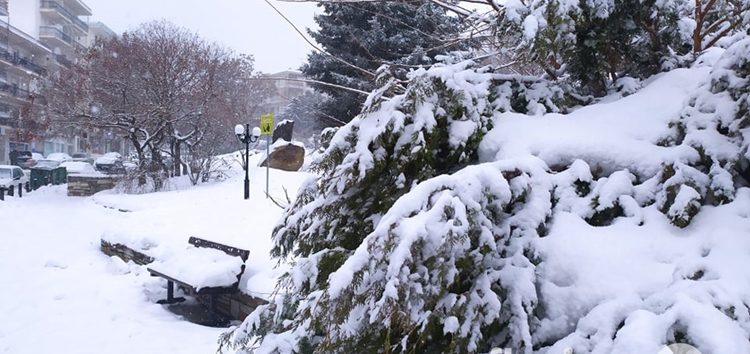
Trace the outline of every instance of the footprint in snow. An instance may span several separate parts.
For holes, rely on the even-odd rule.
[[[65,269],[69,266],[66,263],[59,260],[55,260],[53,259],[47,261],[44,266],[48,268],[56,268],[61,269]]]

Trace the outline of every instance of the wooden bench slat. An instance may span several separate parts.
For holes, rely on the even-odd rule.
[[[189,237],[188,243],[198,247],[208,248],[212,248],[220,250],[224,252],[229,255],[239,257],[245,262],[249,257],[249,251],[226,245],[212,241],[207,240],[196,237]]]

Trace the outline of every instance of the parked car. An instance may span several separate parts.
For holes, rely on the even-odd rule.
[[[121,154],[116,152],[109,152],[96,159],[94,163],[95,170],[108,174],[120,174],[125,173],[125,168],[123,164],[123,160]]]
[[[125,160],[122,162],[124,169],[125,167],[126,172],[131,172],[136,170],[138,166],[137,165],[137,164],[131,161]]]
[[[23,170],[19,166],[5,165],[0,165],[0,187],[10,191],[19,190],[24,187],[28,191],[30,190],[29,179],[25,174]]]
[[[85,162],[93,165],[94,161],[94,158],[90,155],[87,153],[79,152],[71,155],[72,159],[72,161]]]
[[[93,165],[87,162],[81,161],[65,161],[60,164],[60,166],[65,168],[68,175],[95,174],[97,173]]]
[[[42,159],[37,161],[36,165],[34,166],[35,168],[46,169],[53,169],[58,167],[61,163],[60,161],[52,160]]]
[[[33,156],[33,153],[29,151],[18,151],[15,156],[15,160],[14,164],[24,169],[28,169],[32,167],[37,163]]]
[[[72,157],[66,153],[65,153],[59,152],[61,153],[52,153],[48,155],[46,159],[49,160],[60,161],[58,162],[71,161]]]

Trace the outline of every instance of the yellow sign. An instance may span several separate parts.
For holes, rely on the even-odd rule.
[[[266,135],[270,135],[273,133],[274,121],[274,117],[273,113],[269,113],[267,114],[261,115],[260,120],[260,122],[261,134]]]

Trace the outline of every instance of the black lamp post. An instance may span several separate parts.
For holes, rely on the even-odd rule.
[[[245,164],[244,162],[245,169],[244,192],[244,199],[249,199],[249,147],[250,143],[254,143],[260,138],[261,132],[259,127],[254,127],[250,133],[250,129],[249,124],[241,125],[243,124],[239,124],[235,126],[235,133],[240,142],[244,143],[246,148],[245,155]]]

